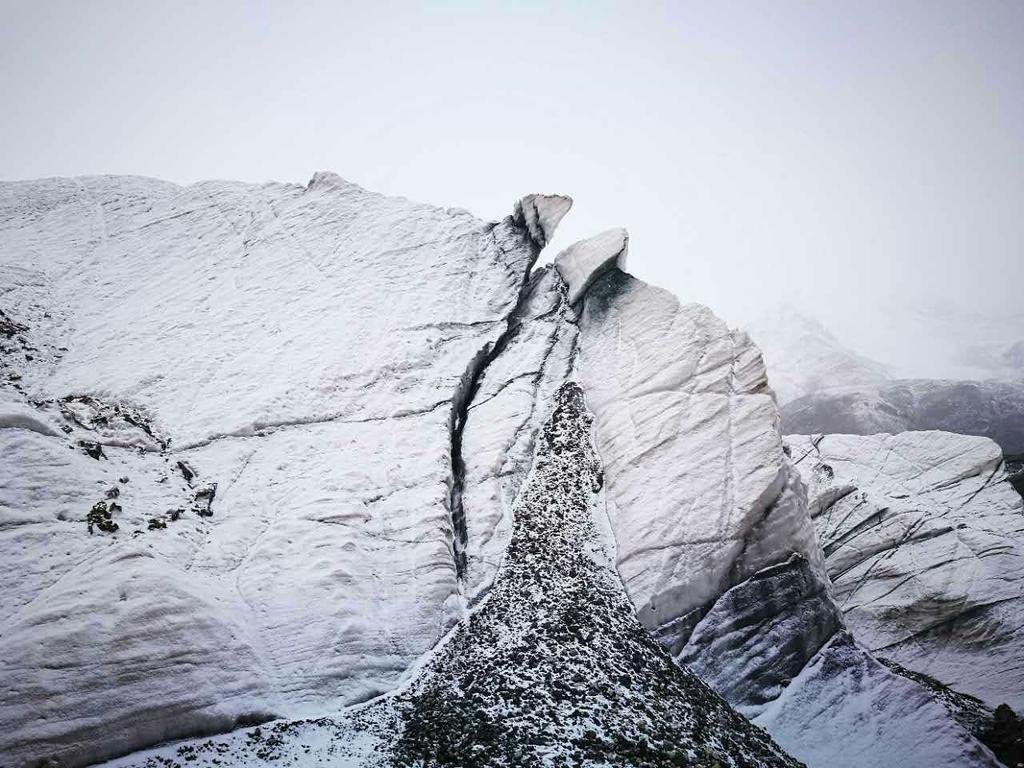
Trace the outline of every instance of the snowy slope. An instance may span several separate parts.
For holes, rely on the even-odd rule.
[[[997,442],[1007,456],[1024,454],[1024,382],[913,380],[898,380],[886,384],[853,389],[837,389],[808,395],[788,403],[782,408],[783,428],[787,434],[851,434],[870,435],[882,432],[894,434],[905,431],[938,430],[987,437]]]
[[[870,359],[845,344],[815,318],[784,304],[759,316],[744,327],[764,352],[770,370],[771,382],[783,404],[817,392],[831,390],[868,391],[891,380],[902,381],[1020,382],[1024,377],[1024,314],[989,316],[964,311],[951,304],[922,309],[894,302],[878,307],[864,307],[864,312],[883,318],[883,325],[892,331],[868,340],[874,355]],[[856,337],[858,328],[855,316],[845,330]]]
[[[993,707],[1004,702],[1019,711],[1024,705],[1024,639],[1019,631],[1024,617],[1024,509],[1021,498],[1008,483],[999,447],[988,439],[933,431],[871,436],[833,435],[789,438],[797,466],[808,483],[811,507],[839,604],[855,636],[868,647],[910,669],[928,675],[953,688],[977,696]]]
[[[988,437],[998,442],[1008,456],[1024,454],[1024,386],[1020,368],[1015,366],[1024,342],[1009,345],[998,357],[1008,365],[964,370],[963,379],[894,378],[886,367],[847,348],[817,321],[790,308],[781,308],[747,325],[747,330],[764,353],[769,368],[769,381],[782,406],[782,425],[784,434],[857,434],[896,433],[913,430],[939,430]],[[894,326],[901,333],[923,334],[921,344],[938,345],[959,334],[979,331],[970,325],[980,320],[932,313],[926,321],[933,327],[928,336],[921,318],[910,313]],[[1004,328],[1002,334],[1012,337],[1013,328]]]

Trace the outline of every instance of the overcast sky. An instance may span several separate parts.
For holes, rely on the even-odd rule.
[[[994,327],[1011,339],[1024,336],[1024,1],[653,3],[313,2],[0,2],[0,179],[107,173],[151,175],[184,183],[211,178],[305,182],[317,169],[330,169],[370,189],[470,210],[491,220],[507,214],[516,198],[530,191],[569,193],[577,200],[552,249],[613,225],[631,230],[630,271],[687,299],[707,303],[731,323],[742,323],[786,301],[816,316],[859,351],[893,362],[917,356],[906,374],[948,374],[939,331],[903,328],[901,312],[987,319],[973,335],[982,343]]]

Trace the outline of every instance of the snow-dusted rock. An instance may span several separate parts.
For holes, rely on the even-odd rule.
[[[536,459],[516,504],[514,530],[491,592],[433,653],[401,691],[346,716],[303,722],[284,722],[212,740],[202,740],[117,761],[114,765],[156,768],[178,758],[198,766],[320,763],[353,766],[471,765],[478,766],[621,765],[641,768],[670,765],[797,766],[765,733],[742,718],[691,673],[676,666],[639,623],[612,564],[607,522],[601,504],[602,473],[589,433],[590,422],[579,387],[569,383],[553,397],[555,407],[541,434]]]
[[[810,487],[810,504],[840,607],[858,640],[877,653],[961,691],[974,694],[992,706],[1005,702],[1019,710],[1024,704],[1024,641],[1019,630],[1024,617],[1024,511],[1021,498],[1007,483],[999,446],[984,438],[932,431],[870,436],[837,435],[788,437],[796,464]]]
[[[1015,456],[1007,456],[1005,464],[1008,479],[1012,486],[1024,497],[1024,455],[1017,455]]]
[[[610,229],[586,240],[575,243],[560,253],[554,260],[555,267],[568,286],[568,302],[573,305],[584,295],[587,290],[603,273],[616,266],[625,269],[624,261],[628,248],[628,235],[625,229]]]
[[[308,186],[212,182],[183,187],[147,179],[107,177],[0,184],[0,343],[4,343],[0,444],[0,553],[12,572],[0,604],[1,752],[13,764],[56,758],[72,766],[142,747],[163,739],[228,728],[237,721],[318,713],[386,691],[463,614],[452,520],[453,461],[466,381],[505,333],[537,251],[568,206],[567,198],[529,197],[500,223],[367,192],[333,174],[318,174]]]

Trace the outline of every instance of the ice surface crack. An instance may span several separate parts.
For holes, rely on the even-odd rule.
[[[450,450],[451,472],[449,491],[449,508],[451,519],[453,541],[452,545],[457,577],[461,582],[465,575],[467,564],[466,547],[468,543],[468,537],[463,500],[466,469],[463,453],[464,432],[470,409],[477,394],[485,371],[502,353],[521,328],[528,305],[532,287],[531,270],[541,250],[534,242],[521,282],[517,301],[507,316],[504,330],[496,339],[487,343],[474,355],[460,381],[453,396],[450,423]],[[491,234],[499,251],[505,251],[492,229]]]

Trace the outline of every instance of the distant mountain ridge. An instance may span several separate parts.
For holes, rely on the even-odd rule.
[[[898,433],[910,430],[937,430],[988,437],[1000,445],[1006,455],[1024,454],[1024,373],[1012,376],[1023,356],[1024,343],[1013,344],[989,355],[990,370],[1006,373],[1009,378],[985,380],[913,379],[891,377],[885,366],[846,347],[818,321],[795,310],[784,308],[749,325],[747,330],[764,351],[771,385],[781,405],[782,429],[785,434],[855,434]]]
[[[781,409],[783,431],[787,434],[853,434],[864,435],[924,430],[937,430],[987,437],[995,441],[1007,456],[1024,455],[1024,382],[985,382],[918,380],[896,380],[888,383],[861,388],[837,389],[809,394],[783,405]]]
[[[746,326],[747,332],[762,350],[769,372],[769,381],[780,403],[786,403],[808,394],[838,386],[858,386],[882,383],[890,379],[890,374],[884,365],[846,347],[819,321],[790,307],[781,307],[776,311],[762,316]]]

